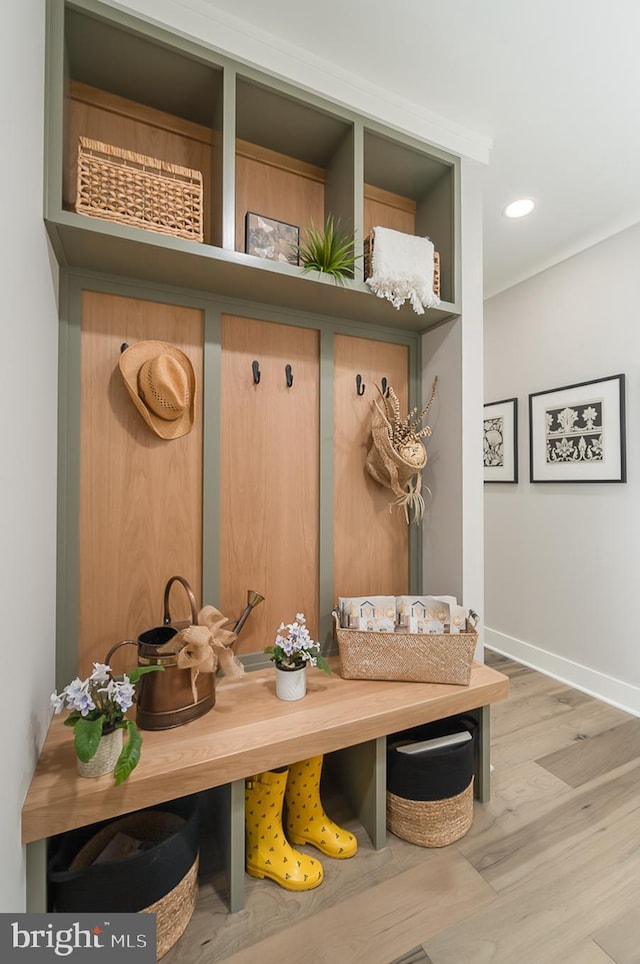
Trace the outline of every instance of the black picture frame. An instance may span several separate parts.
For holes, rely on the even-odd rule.
[[[529,407],[530,482],[537,483],[626,482],[625,374],[617,374],[529,394]]]
[[[247,211],[245,218],[245,253],[270,260],[298,266],[299,262],[298,250],[300,231],[298,226],[274,219],[255,212]]]
[[[485,404],[483,408],[483,443],[484,483],[518,483],[518,398],[509,398]]]

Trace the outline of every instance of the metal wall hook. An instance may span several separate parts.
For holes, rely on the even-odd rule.
[[[358,396],[364,395],[366,386],[362,381],[362,377],[359,373],[356,376],[356,391]]]
[[[128,343],[124,342],[123,342],[120,347],[120,352],[122,353],[127,350],[129,346]]]
[[[389,393],[389,389],[386,377],[383,376],[381,380],[381,392],[384,397],[388,397]]]
[[[253,379],[255,385],[259,384],[261,376],[258,360],[254,360],[252,363]]]
[[[285,369],[286,383],[288,388],[291,388],[293,384],[293,379],[292,368],[290,364],[286,364]]]

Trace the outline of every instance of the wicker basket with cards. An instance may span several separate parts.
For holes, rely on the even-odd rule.
[[[470,682],[472,664],[478,640],[477,613],[460,608],[451,597],[372,597],[368,599],[341,599],[334,611],[334,633],[338,645],[342,677],[349,679],[425,682],[466,685]]]

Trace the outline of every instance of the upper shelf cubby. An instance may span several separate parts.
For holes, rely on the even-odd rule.
[[[429,237],[440,255],[440,273],[441,299],[446,302],[454,301],[454,165],[451,161],[426,153],[410,143],[405,143],[389,136],[367,129],[364,134],[364,183],[363,228],[365,237],[373,226],[387,227],[410,234]]]
[[[243,77],[238,77],[236,95],[236,251],[246,251],[246,215],[251,212],[290,225],[304,237],[304,230],[312,224],[321,229],[328,215],[338,218],[352,232],[354,226],[353,177],[354,128],[352,123],[282,92]]]
[[[80,136],[125,151],[200,172],[202,177],[204,243],[220,243],[222,230],[220,214],[221,174],[220,156],[223,76],[222,69],[148,39],[137,33],[125,31],[101,19],[68,9],[64,24],[65,52],[68,68],[64,114],[63,205],[67,210],[75,210],[78,155]]]
[[[457,158],[354,113],[349,107],[330,102],[203,45],[96,0],[48,0],[46,181],[45,216],[56,254],[67,265],[195,289],[407,330],[421,330],[457,312],[458,297],[453,271],[456,262]],[[430,236],[440,254],[442,306],[417,317],[408,305],[399,310],[375,297],[359,277],[341,287],[325,276],[307,275],[289,258],[273,259],[247,247],[247,213],[293,226],[301,238],[310,224],[320,228],[331,214],[354,236],[357,251],[374,224]],[[197,237],[144,226],[90,208],[90,216],[76,208],[80,139],[109,146],[119,162],[127,153],[197,172],[202,179],[202,234]]]
[[[124,30],[102,19],[83,13],[76,9],[68,9],[65,18],[65,42],[70,76],[74,79],[166,113],[206,127],[211,127],[222,92],[222,73],[221,68],[152,40],[141,34]]]

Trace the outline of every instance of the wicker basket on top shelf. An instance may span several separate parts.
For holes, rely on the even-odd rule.
[[[77,191],[75,210],[79,213],[176,237],[203,242],[203,180],[201,172],[80,136],[78,152]]]
[[[365,280],[371,276],[372,268],[372,257],[374,245],[375,231],[373,228],[364,240],[363,247],[364,278]],[[439,299],[440,295],[440,253],[434,250],[433,261],[433,292]]]

